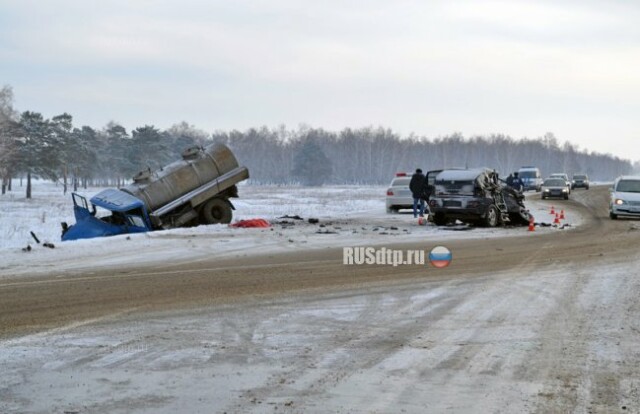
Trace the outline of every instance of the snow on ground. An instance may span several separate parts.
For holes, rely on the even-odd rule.
[[[0,196],[0,253],[3,259],[0,265],[0,276],[57,271],[68,271],[133,263],[143,263],[190,260],[199,258],[232,257],[319,248],[381,245],[401,242],[425,240],[431,244],[436,240],[451,238],[481,238],[519,235],[527,231],[526,227],[486,229],[477,228],[469,231],[455,231],[430,225],[421,227],[411,213],[389,214],[385,212],[385,186],[332,186],[319,188],[240,185],[240,198],[233,200],[235,206],[234,219],[264,218],[275,224],[272,229],[237,229],[222,225],[214,225],[60,243],[61,222],[74,223],[71,194],[64,195],[61,186],[39,180],[34,184],[32,200],[25,200],[24,189],[15,183],[13,192]],[[532,199],[527,204],[537,221],[552,222],[554,218],[548,214],[548,205]],[[567,210],[567,218],[564,222],[576,227],[581,219]],[[31,234],[32,230],[42,243],[52,243],[56,248],[50,249],[36,243]],[[90,188],[79,193],[89,198],[102,188]],[[303,221],[278,218],[286,215],[304,217]],[[537,228],[536,233],[559,231],[555,228]],[[319,218],[320,224],[308,224],[307,218]],[[24,251],[30,245],[32,250]]]

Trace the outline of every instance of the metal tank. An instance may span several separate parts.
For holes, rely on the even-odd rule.
[[[152,212],[193,190],[208,183],[238,167],[238,163],[235,157],[228,147],[222,144],[213,144],[205,148],[193,147],[186,150],[182,153],[183,159],[172,163],[157,171],[142,171],[133,177],[134,183],[120,189],[144,201],[148,208]]]

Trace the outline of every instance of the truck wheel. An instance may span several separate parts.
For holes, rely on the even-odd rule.
[[[219,198],[213,198],[205,203],[201,211],[201,216],[203,220],[204,224],[217,224],[221,223],[226,224],[231,222],[232,216],[232,208],[226,200]]]
[[[496,227],[498,223],[499,220],[498,215],[498,209],[494,206],[492,205],[488,208],[486,216],[484,220],[484,223],[486,227]]]

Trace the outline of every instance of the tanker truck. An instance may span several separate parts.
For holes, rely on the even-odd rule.
[[[133,177],[133,183],[118,189],[104,189],[89,200],[76,193],[72,193],[76,223],[70,226],[62,222],[62,241],[115,235],[206,224],[230,223],[232,216],[233,205],[229,199],[238,196],[237,184],[249,177],[248,168],[239,165],[234,155],[229,148],[221,144],[213,144],[206,147],[192,147],[185,150],[181,159],[153,172],[149,169],[140,172]]]

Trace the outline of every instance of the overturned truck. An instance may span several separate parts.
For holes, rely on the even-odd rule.
[[[157,171],[145,170],[133,177],[133,183],[120,189],[105,189],[88,200],[77,193],[72,194],[76,223],[72,226],[62,223],[62,241],[115,235],[205,224],[230,223],[232,216],[233,205],[229,199],[238,196],[237,184],[249,177],[248,168],[239,165],[234,155],[229,148],[221,144],[214,144],[205,148],[199,147],[191,147],[184,151],[181,160],[172,163]],[[104,215],[97,214],[97,206],[108,213]]]
[[[528,225],[531,216],[524,204],[524,194],[511,187],[507,186],[505,182],[499,179],[498,173],[489,169],[452,169],[448,170],[429,171],[426,176],[423,198],[427,201],[433,222],[437,225],[445,225],[459,220],[464,223],[488,227],[494,227],[501,224],[520,225]]]

